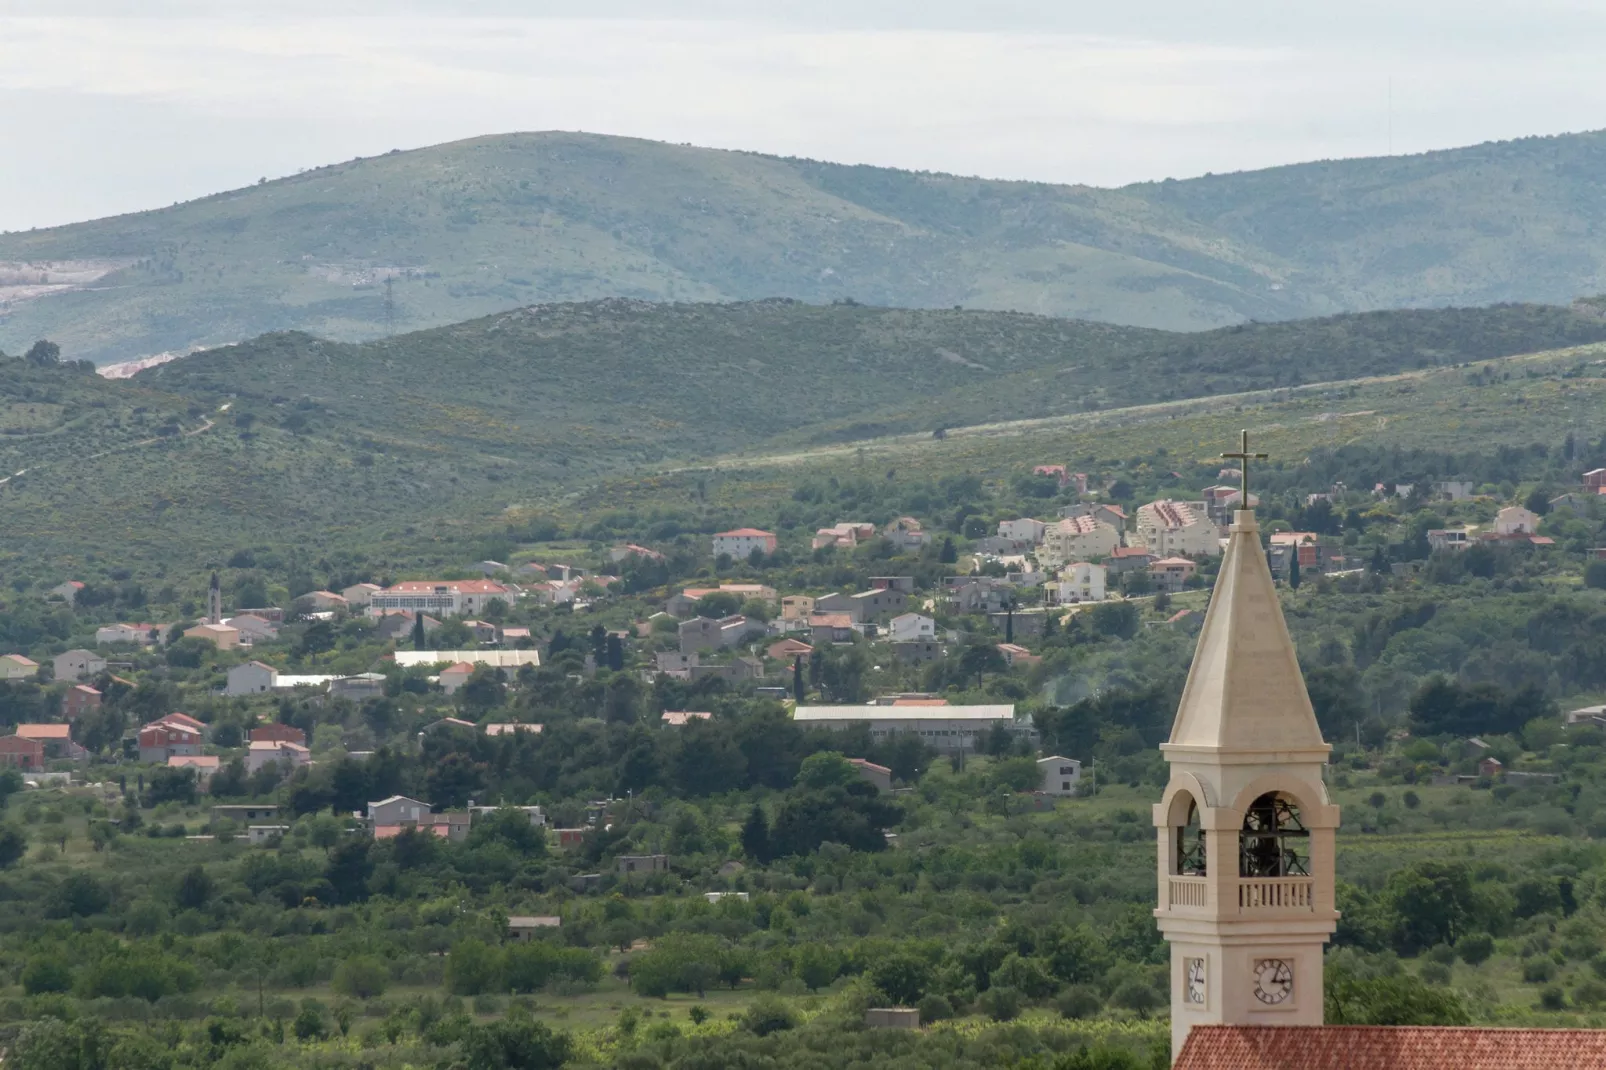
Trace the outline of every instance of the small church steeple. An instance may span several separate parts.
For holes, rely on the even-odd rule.
[[[1172,948],[1172,1026],[1174,1055],[1194,1024],[1310,1025],[1322,1023],[1322,950],[1339,917],[1334,908],[1334,836],[1339,823],[1339,809],[1328,801],[1322,774],[1330,748],[1321,738],[1251,509],[1237,511],[1169,741],[1161,746],[1172,771],[1163,801],[1153,809],[1158,841],[1158,925]],[[1242,501],[1249,504],[1247,480],[1250,453],[1246,431],[1240,453],[1246,475]]]

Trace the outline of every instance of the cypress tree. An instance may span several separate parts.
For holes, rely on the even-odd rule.
[[[427,649],[427,638],[424,620],[424,613],[420,610],[416,615],[411,637],[414,649],[420,651]]]
[[[794,697],[798,704],[803,704],[806,695],[801,656],[796,656],[794,660],[793,671],[793,687]]]
[[[741,842],[744,853],[751,859],[760,863],[767,863],[771,860],[769,829],[763,810],[756,802],[751,809],[741,832]]]

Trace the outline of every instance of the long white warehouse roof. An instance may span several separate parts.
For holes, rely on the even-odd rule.
[[[793,713],[796,721],[899,721],[969,720],[980,721],[1014,720],[1016,707],[1012,704],[987,704],[951,706],[917,705],[902,706],[892,705],[858,705],[798,706]]]
[[[527,665],[540,666],[540,656],[537,650],[476,649],[472,650],[430,651],[399,650],[394,653],[395,664],[404,668],[433,665],[438,663],[455,664],[462,662],[478,665],[482,664],[500,668],[517,668]]]

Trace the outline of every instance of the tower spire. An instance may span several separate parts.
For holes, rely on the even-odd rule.
[[[1153,813],[1159,844],[1157,922],[1172,951],[1172,1035],[1174,1056],[1195,1024],[1320,1025],[1323,1013],[1322,948],[1336,927],[1334,864],[1338,808],[1328,801],[1322,773],[1330,749],[1320,735],[1251,509],[1237,510],[1169,740],[1160,747],[1172,770],[1164,797]],[[1244,461],[1243,505],[1248,506],[1248,462],[1266,457],[1250,451],[1246,431],[1236,456]]]

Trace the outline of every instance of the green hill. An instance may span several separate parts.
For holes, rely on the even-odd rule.
[[[673,470],[786,450],[825,461],[898,433],[917,458],[980,450],[964,462],[981,470],[1000,435],[974,427],[1045,416],[1055,420],[998,455],[1065,455],[1071,439],[1137,420],[1183,423],[1210,412],[1230,422],[1241,391],[1458,365],[1468,361],[1606,341],[1606,324],[1586,305],[1372,313],[1181,334],[1010,313],[902,310],[773,300],[727,306],[611,301],[529,308],[365,344],[338,343],[287,332],[190,356],[123,380],[105,380],[77,366],[36,367],[23,360],[0,360],[0,473],[25,473],[0,486],[0,580],[41,569],[199,567],[249,545],[323,556],[364,553],[390,560],[462,562],[463,546],[575,491],[624,476],[650,486]],[[1454,413],[1425,419],[1419,433],[1457,426]],[[948,446],[933,441],[938,427],[951,429]],[[1130,407],[1160,405],[1148,417]]]
[[[784,296],[820,303],[843,298],[898,307],[1005,309],[1186,330],[1386,307],[1567,300],[1606,288],[1606,249],[1596,233],[1606,221],[1606,133],[1534,139],[1406,157],[1329,162],[1107,190],[855,167],[591,135],[547,133],[490,137],[350,162],[168,208],[52,229],[0,236],[0,349],[18,351],[40,336],[59,340],[69,356],[106,362],[295,330],[346,342],[456,322],[523,305],[610,297],[707,302]]]

